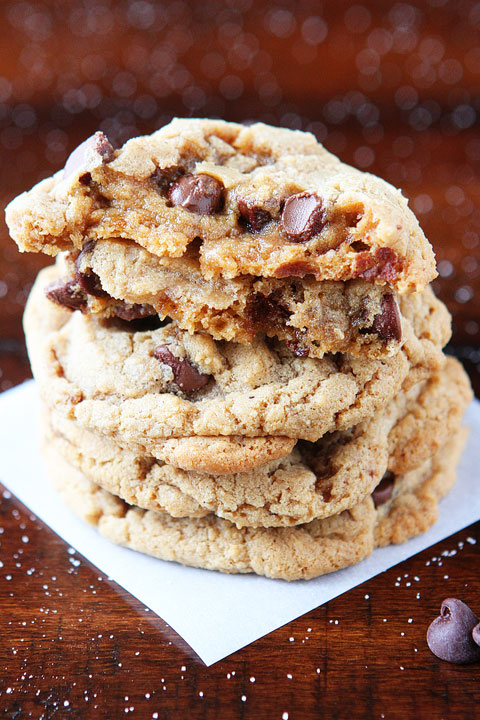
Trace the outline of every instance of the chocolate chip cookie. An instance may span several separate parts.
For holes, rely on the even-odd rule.
[[[322,359],[296,357],[283,342],[258,338],[250,345],[214,341],[210,336],[202,333],[190,335],[173,322],[154,330],[135,331],[126,323],[113,324],[58,307],[45,298],[44,288],[57,277],[54,267],[41,272],[29,299],[25,316],[25,327],[31,363],[42,395],[49,406],[73,419],[83,426],[149,448],[160,438],[199,436],[282,436],[315,441],[326,432],[351,427],[386,405],[407,379],[413,384],[424,379],[445,362],[441,349],[450,334],[448,312],[429,290],[402,298],[402,313],[410,322],[405,324],[406,338],[401,350],[392,357],[380,360],[357,359],[347,355],[326,356]]]
[[[159,258],[131,242],[113,239],[104,243],[87,242],[82,252],[74,251],[57,256],[60,278],[46,288],[47,298],[61,306],[106,318],[116,317],[139,324],[154,323],[156,315],[175,319],[181,328],[191,332],[207,332],[215,338],[249,344],[260,332],[286,341],[290,349],[299,357],[322,357],[327,353],[347,353],[359,357],[380,357],[396,354],[403,340],[402,325],[407,321],[401,314],[397,293],[392,289],[362,280],[317,282],[313,277],[261,278],[246,275],[228,280],[220,277],[207,280],[202,276],[195,248],[191,246],[182,258]]]
[[[116,150],[101,131],[84,142],[68,159],[64,169],[15,199],[6,210],[10,233],[21,249],[56,254],[61,250],[82,249],[87,241],[108,242],[112,237],[131,241],[160,257],[181,258],[193,242],[197,244],[202,276],[232,278],[247,275],[274,278],[313,276],[317,280],[347,281],[359,278],[401,291],[421,291],[435,276],[434,255],[402,193],[384,181],[346,165],[327,151],[308,133],[256,124],[247,127],[218,120],[176,119],[150,136],[132,139]]]
[[[375,546],[403,541],[426,530],[436,519],[438,502],[454,483],[456,466],[465,438],[465,432],[456,434],[439,454],[418,470],[394,480],[395,489],[390,498],[376,504],[373,496],[365,499],[349,510],[328,518],[289,528],[238,528],[232,523],[211,514],[201,518],[178,518],[129,505],[114,495],[99,487],[50,448],[45,453],[51,480],[73,512],[96,527],[101,534],[113,542],[166,560],[228,573],[254,573],[287,580],[308,579],[355,564],[370,554]]]
[[[388,477],[376,494],[393,490],[393,475],[402,475],[423,465],[458,431],[464,411],[472,396],[468,378],[458,362],[449,357],[445,372],[437,372],[423,384],[417,384],[407,394],[400,393],[383,412],[351,429],[327,434],[315,443],[300,442],[288,456],[251,470],[228,474],[205,474],[194,468],[188,473],[147,455],[140,448],[124,449],[113,440],[80,428],[75,423],[51,411],[45,413],[44,430],[45,442],[91,480],[133,505],[178,517],[201,517],[211,513],[229,520],[238,526],[269,527],[293,525],[336,514],[350,508],[372,492],[388,470]],[[411,446],[411,452],[407,457],[406,448]]]

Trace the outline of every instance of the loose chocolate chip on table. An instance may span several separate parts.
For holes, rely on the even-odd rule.
[[[190,174],[181,177],[174,182],[169,189],[168,196],[173,205],[183,207],[189,211],[200,214],[213,214],[219,211],[223,205],[224,187],[222,183],[216,179],[206,174],[200,174],[196,175]]]
[[[244,199],[239,199],[238,204],[238,208],[241,221],[245,224],[246,228],[252,232],[260,232],[266,224],[271,220],[271,216],[268,211]]]
[[[45,287],[44,291],[47,298],[51,301],[59,305],[67,308],[73,311],[78,310],[85,310],[87,303],[85,293],[80,289],[75,279],[66,281],[60,280],[55,280]]]
[[[322,201],[319,197],[311,193],[304,192],[290,196],[285,203],[282,214],[281,223],[284,230],[291,240],[297,242],[306,242],[321,231],[326,222]]]
[[[381,312],[375,316],[370,330],[377,333],[380,338],[385,341],[393,340],[400,341],[402,336],[401,321],[397,304],[392,294],[387,294],[383,296]]]
[[[166,345],[160,345],[155,348],[154,355],[159,361],[167,365],[172,369],[174,376],[174,381],[181,390],[187,393],[197,391],[208,383],[210,375],[200,373],[187,359],[180,359],[173,354]]]
[[[113,159],[114,153],[114,148],[106,135],[102,132],[98,131],[83,142],[71,153],[66,162],[64,169],[64,177],[67,177],[81,168],[89,158],[95,155],[98,156],[99,163],[108,163]]]
[[[480,661],[480,648],[474,641],[472,637],[472,631],[480,620],[467,605],[457,598],[447,598],[442,602],[440,615],[430,625],[427,632],[427,643],[431,651],[440,659],[457,664],[465,664]]]
[[[372,498],[376,508],[383,504],[387,502],[391,498],[393,493],[394,483],[395,478],[393,473],[389,471],[386,471],[380,482],[372,492]]]

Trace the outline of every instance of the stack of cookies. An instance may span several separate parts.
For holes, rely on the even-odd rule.
[[[6,211],[10,231],[21,250],[57,255],[55,265],[40,272],[25,310],[25,328],[32,367],[43,402],[42,441],[51,479],[71,508],[113,541],[166,560],[227,572],[251,572],[283,579],[311,578],[359,562],[377,546],[400,542],[427,529],[436,520],[438,500],[451,488],[465,437],[460,421],[472,394],[462,366],[441,351],[450,336],[450,316],[428,286],[435,275],[434,253],[400,192],[380,179],[347,166],[325,150],[310,134],[257,124],[249,126],[210,120],[176,120],[152,135],[133,139],[117,150],[101,131],[73,151],[63,170],[14,200]]]

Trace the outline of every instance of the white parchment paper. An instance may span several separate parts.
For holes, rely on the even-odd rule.
[[[268,633],[472,523],[480,519],[480,403],[476,400],[469,408],[465,421],[471,428],[469,442],[460,466],[458,482],[450,494],[440,503],[440,519],[428,532],[403,544],[376,550],[373,555],[356,566],[314,580],[289,583],[250,575],[229,575],[187,567],[161,561],[112,544],[75,517],[62,503],[50,486],[44,470],[37,442],[38,398],[34,382],[30,381],[0,395],[0,481],[40,518],[68,543],[162,618],[184,638],[206,664],[210,665]]]

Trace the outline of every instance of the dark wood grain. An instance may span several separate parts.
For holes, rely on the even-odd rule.
[[[0,706],[9,718],[35,717],[118,718],[122,716],[172,718],[281,718],[286,713],[295,720],[318,718],[474,718],[479,698],[478,667],[456,667],[437,660],[426,647],[425,632],[445,596],[459,596],[478,611],[480,547],[478,523],[293,622],[207,669],[174,631],[67,546],[7,493],[0,505],[1,548],[0,597],[2,618]]]
[[[452,351],[463,360],[480,397],[480,141],[478,131],[480,68],[478,3],[472,1],[350,2],[234,2],[91,3],[42,1],[34,4],[10,0],[0,6],[3,51],[0,55],[0,205],[60,167],[76,144],[100,126],[117,142],[154,129],[174,115],[220,115],[235,120],[258,118],[280,125],[309,129],[345,160],[384,177],[404,190],[437,254],[440,274],[434,286],[453,314]],[[162,621],[77,554],[6,492],[0,493],[0,606],[2,614],[0,708],[6,718],[225,718],[311,720],[326,718],[471,720],[480,716],[479,666],[457,667],[437,660],[426,647],[425,632],[446,596],[458,596],[480,613],[480,523],[472,526],[304,616],[207,669],[185,642]],[[0,221],[0,391],[31,377],[20,323],[23,306],[37,271],[51,260],[33,255],[20,256]]]

